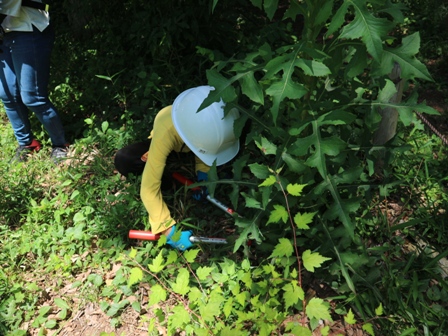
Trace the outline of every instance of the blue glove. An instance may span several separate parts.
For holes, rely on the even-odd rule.
[[[195,190],[193,193],[193,198],[198,201],[202,201],[206,200],[207,194],[208,196],[208,191],[206,187],[205,186],[201,186],[199,190]],[[197,171],[197,181],[199,182],[203,181],[207,181],[208,175],[208,174],[201,171]]]
[[[188,239],[192,236],[192,231],[182,231],[181,234],[180,238],[176,241],[175,241],[171,239],[174,234],[176,230],[176,226],[174,225],[171,230],[168,236],[167,237],[167,244],[174,248],[175,248],[181,251],[184,251],[192,246],[194,244]]]

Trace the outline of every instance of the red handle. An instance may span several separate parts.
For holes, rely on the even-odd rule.
[[[175,179],[184,185],[189,186],[193,184],[194,182],[188,179],[179,173],[175,172],[172,175],[174,179]],[[200,187],[194,187],[196,188],[192,188],[192,190],[200,190]]]
[[[161,237],[160,236],[159,234],[153,234],[152,232],[148,231],[130,230],[129,233],[129,238],[133,239],[148,240],[157,240]]]

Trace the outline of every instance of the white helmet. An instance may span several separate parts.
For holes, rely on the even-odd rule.
[[[233,130],[234,121],[240,116],[236,109],[232,109],[224,118],[224,107],[225,105],[223,101],[213,103],[201,111],[197,112],[203,102],[214,88],[210,86],[200,86],[182,92],[174,101],[172,109],[172,120],[175,128],[182,139],[185,143],[206,165],[211,166],[216,159],[216,166],[226,163],[235,157],[239,150],[239,141],[235,137]]]

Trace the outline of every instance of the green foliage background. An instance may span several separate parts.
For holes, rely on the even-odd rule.
[[[438,261],[446,256],[447,158],[438,138],[427,135],[413,111],[436,113],[417,98],[418,86],[436,79],[440,88],[448,83],[436,73],[433,77],[421,61],[432,56],[446,63],[446,3],[430,1],[278,1],[274,0],[190,1],[63,1],[50,2],[52,19],[58,35],[53,57],[51,98],[59,108],[73,146],[72,159],[60,167],[51,166],[44,152],[25,166],[11,166],[7,161],[15,145],[6,120],[2,120],[1,209],[0,331],[14,335],[27,334],[18,328],[28,322],[34,330],[60,329],[71,313],[89,301],[98,301],[114,326],[120,326],[120,314],[127,306],[142,313],[141,303],[129,301],[141,283],[150,283],[152,294],[148,309],[172,298],[176,303],[165,310],[157,307],[147,329],[155,333],[155,325],[163,325],[170,334],[182,329],[188,334],[249,335],[310,335],[312,330],[328,335],[332,325],[319,326],[319,320],[343,319],[347,326],[357,326],[369,335],[404,334],[444,335],[448,289]],[[113,172],[112,158],[115,150],[130,142],[147,137],[155,114],[185,89],[207,83],[217,88],[204,105],[222,97],[229,108],[236,107],[243,113],[234,130],[239,136],[250,125],[237,158],[223,170],[212,168],[207,185],[211,194],[230,203],[242,217],[226,218],[208,205],[193,203],[185,189],[176,189],[165,198],[183,225],[206,235],[225,235],[231,227],[230,247],[201,246],[182,255],[164,247],[164,242],[137,244],[126,239],[128,229],[145,229],[147,217],[138,197],[139,178],[125,181]],[[40,305],[43,282],[36,274],[62,279],[51,283],[55,292],[69,282],[83,293],[84,300],[77,308],[68,296],[51,302],[52,308]],[[382,146],[371,145],[380,120],[381,109],[394,107],[400,115],[396,136]],[[407,84],[402,102],[389,103],[397,88],[388,76],[395,62],[399,64]],[[167,166],[193,176],[190,158],[177,158]],[[115,263],[121,265],[113,282],[105,283],[105,275]],[[323,287],[322,297],[305,298],[305,293]],[[399,205],[401,212],[391,218],[389,204]],[[83,281],[73,280],[88,268],[91,274]],[[64,315],[57,320],[48,316],[56,309]],[[44,131],[37,136],[48,144]]]

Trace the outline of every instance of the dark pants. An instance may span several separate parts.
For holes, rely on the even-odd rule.
[[[145,166],[145,162],[141,160],[142,155],[146,153],[149,150],[150,140],[135,143],[127,146],[119,150],[118,151],[115,156],[114,161],[115,166],[119,173],[127,177],[130,174],[137,176],[142,174]]]

